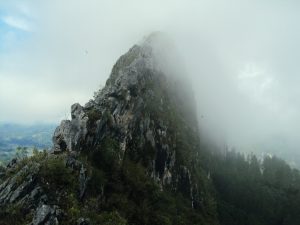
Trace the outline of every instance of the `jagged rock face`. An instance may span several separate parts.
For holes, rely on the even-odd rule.
[[[193,175],[190,175],[192,162],[198,161],[195,149],[198,144],[197,120],[193,106],[190,91],[186,88],[178,89],[178,85],[183,87],[186,82],[178,75],[178,70],[171,74],[170,63],[164,67],[161,62],[168,62],[162,59],[161,53],[157,47],[161,48],[160,39],[153,35],[139,45],[135,45],[117,61],[104,88],[96,93],[94,99],[90,101],[83,107],[76,103],[71,107],[72,120],[62,121],[61,125],[56,129],[53,139],[55,152],[66,151],[102,151],[101,146],[107,139],[112,140],[119,145],[118,157],[121,162],[127,157],[137,162],[141,162],[147,169],[149,175],[162,187],[169,186],[173,189],[185,192],[187,196],[192,196],[197,188],[193,180]],[[187,137],[189,143],[183,143]]]
[[[52,160],[57,160],[58,156],[45,153],[39,153],[40,157],[32,159],[24,159],[23,163],[21,162],[13,167],[9,164],[6,169],[5,180],[0,186],[0,208],[15,206],[19,209],[23,215],[29,215],[32,217],[30,225],[57,225],[63,216],[63,212],[58,205],[62,205],[62,198],[65,194],[65,191],[60,189],[56,190],[52,188],[55,183],[56,176],[60,176],[60,170],[51,175],[51,171],[47,172],[44,166]],[[66,156],[61,156],[63,166],[62,168],[70,169],[73,173],[68,176],[76,176],[78,173],[78,198],[81,199],[84,195],[88,178],[86,174],[86,169],[82,163],[76,159],[74,155],[70,155]],[[53,184],[50,184],[48,179],[44,175],[45,172],[54,178]],[[68,177],[63,177],[60,179],[71,179]],[[49,185],[52,187],[48,191]],[[15,221],[19,224],[20,221]]]
[[[57,218],[53,215],[52,211],[54,212],[50,206],[46,204],[48,198],[44,192],[42,187],[38,184],[37,179],[38,173],[40,169],[40,163],[33,163],[23,167],[15,174],[2,183],[0,187],[0,207],[9,206],[7,205],[14,204],[21,205],[25,215],[31,211],[29,210],[35,210],[34,218],[31,225],[49,224],[56,224]]]
[[[25,202],[32,201],[36,198],[39,193],[39,188],[35,186],[35,181],[37,172],[39,169],[39,164],[35,164],[31,167],[25,166],[14,176],[9,179],[8,179],[0,185],[0,205],[2,205],[19,201]],[[20,184],[18,177],[19,178],[21,178],[19,177],[24,177],[24,178]]]
[[[78,141],[84,139],[87,132],[87,121],[88,119],[83,109],[83,107],[78,104],[74,104],[71,108],[71,113],[72,119],[71,121],[67,120],[62,121],[60,126],[55,130],[53,138],[54,147],[53,148],[54,152],[58,151],[64,151],[68,149],[68,150],[72,151],[74,147],[78,145]]]
[[[32,222],[31,225],[58,225],[59,223],[57,218],[61,213],[58,207],[56,206],[52,207],[48,205],[44,204],[41,204],[36,211],[35,217],[34,217]]]

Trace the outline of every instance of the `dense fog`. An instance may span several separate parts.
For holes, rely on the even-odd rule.
[[[218,141],[221,146],[234,146],[243,151],[275,152],[280,155],[294,155],[299,152],[300,138],[300,120],[299,57],[300,51],[298,22],[299,18],[299,4],[295,1],[199,1],[192,0],[184,1],[142,1],[138,0],[128,1],[64,0],[40,1],[0,1],[0,121],[19,123],[57,123],[62,119],[68,117],[70,105],[76,102],[85,103],[93,96],[93,92],[104,85],[117,58],[145,36],[154,31],[162,31],[172,39],[185,66],[186,74],[181,75],[189,78],[193,86],[201,131],[206,136]]]

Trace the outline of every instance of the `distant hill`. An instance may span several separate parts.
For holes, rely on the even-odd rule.
[[[0,122],[0,161],[5,161],[12,157],[15,151],[18,146],[27,147],[31,148],[34,147],[41,149],[46,149],[50,147],[52,143],[51,139],[56,126],[55,124],[45,124],[25,125],[9,123],[1,124]]]

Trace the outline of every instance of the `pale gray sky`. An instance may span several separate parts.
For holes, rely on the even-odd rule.
[[[199,113],[205,117],[201,121],[202,127],[236,145],[241,145],[252,148],[254,144],[264,139],[287,142],[296,150],[300,144],[300,73],[299,63],[300,55],[299,2],[290,0],[276,0],[272,1],[262,0],[245,1],[237,0],[153,0],[149,1],[135,0],[47,0],[43,1],[25,0],[0,1],[0,121],[21,123],[50,122],[57,123],[68,115],[70,106],[75,102],[83,104],[91,98],[94,91],[103,86],[116,59],[144,36],[157,30],[166,32],[172,37],[184,59],[188,73],[193,82]]]

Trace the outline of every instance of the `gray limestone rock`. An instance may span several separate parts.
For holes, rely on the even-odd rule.
[[[87,185],[87,183],[89,179],[87,175],[87,171],[85,167],[82,165],[80,170],[79,177],[79,198],[82,199],[85,193]]]
[[[30,193],[35,187],[35,182],[36,174],[38,173],[40,166],[38,163],[33,163],[33,164],[29,166],[29,165],[24,166],[21,170],[8,179],[0,185],[0,206],[9,203],[13,203],[20,199],[25,197],[26,195],[30,195]]]
[[[60,126],[57,127],[55,131],[52,139],[54,144],[53,149],[54,153],[57,153],[62,152],[68,150],[68,151],[72,151],[76,149],[81,140],[84,140],[87,133],[87,125],[88,117],[84,111],[84,109],[80,104],[76,103],[71,106],[71,120],[63,120],[60,125]]]
[[[44,204],[41,204],[36,211],[32,222],[31,225],[58,225],[59,223],[57,217],[59,216],[60,212],[60,211],[57,206],[52,206]]]
[[[77,220],[77,225],[90,225],[91,223],[90,224],[90,219],[86,218],[82,218],[82,217]]]
[[[60,125],[60,126],[57,127],[52,138],[54,146],[53,147],[54,153],[59,152],[66,151],[66,150],[71,148],[71,136],[70,136],[72,128],[71,126],[71,122],[68,120],[63,120]]]

